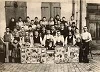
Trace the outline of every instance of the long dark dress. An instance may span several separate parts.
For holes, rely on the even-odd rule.
[[[16,22],[14,21],[15,22],[10,21],[9,26],[10,30],[13,31],[15,26],[16,26]]]
[[[14,62],[20,62],[20,45],[18,44],[13,43],[11,45],[12,53],[11,54],[13,60],[14,58]]]

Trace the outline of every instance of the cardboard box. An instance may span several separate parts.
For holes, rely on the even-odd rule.
[[[47,53],[46,62],[47,64],[51,64],[55,62],[55,54],[54,50],[48,50]]]
[[[55,63],[64,63],[64,58],[65,48],[61,47],[59,47],[55,49]]]
[[[25,49],[21,49],[21,63],[40,63],[40,57],[41,49],[33,48],[23,48]],[[24,58],[24,56],[25,56],[25,57]]]
[[[46,58],[47,54],[45,53],[41,53],[41,63],[46,63]]]
[[[68,52],[69,62],[79,62],[79,47],[71,46],[73,47],[69,47],[68,50]]]

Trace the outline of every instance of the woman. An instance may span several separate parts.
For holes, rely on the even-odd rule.
[[[11,19],[9,23],[9,27],[11,31],[13,31],[15,26],[16,26],[16,23],[15,18],[11,18]]]

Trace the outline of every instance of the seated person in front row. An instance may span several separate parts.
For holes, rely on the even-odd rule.
[[[29,46],[30,44],[30,36],[27,30],[26,33],[26,34],[24,38],[25,46]]]
[[[42,39],[39,34],[38,31],[34,31],[33,39],[33,43],[36,45],[37,44],[38,45],[42,44]]]
[[[43,39],[46,33],[46,30],[44,26],[42,27],[41,28],[40,35],[43,41]]]
[[[56,32],[55,26],[53,25],[52,24],[51,28],[50,32],[51,30],[51,35],[55,36]]]
[[[64,39],[63,35],[61,35],[60,31],[57,31],[57,35],[55,36],[54,37],[55,40],[54,41],[55,45],[64,46]]]
[[[48,33],[44,36],[43,43],[45,47],[48,47],[48,43],[51,41],[52,41],[54,45],[54,37],[50,34],[50,30],[45,31]]]
[[[73,36],[71,32],[68,33],[70,34],[66,37],[65,42],[66,47],[68,45],[73,45],[74,36]]]
[[[47,50],[54,50],[55,48],[54,43],[53,45],[53,41],[49,41],[47,44],[48,48],[47,46]]]

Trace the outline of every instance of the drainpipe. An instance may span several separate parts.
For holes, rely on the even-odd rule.
[[[72,15],[75,19],[75,0],[72,0]]]
[[[80,20],[79,24],[80,22],[79,27],[80,33],[82,33],[82,0],[80,0]]]

